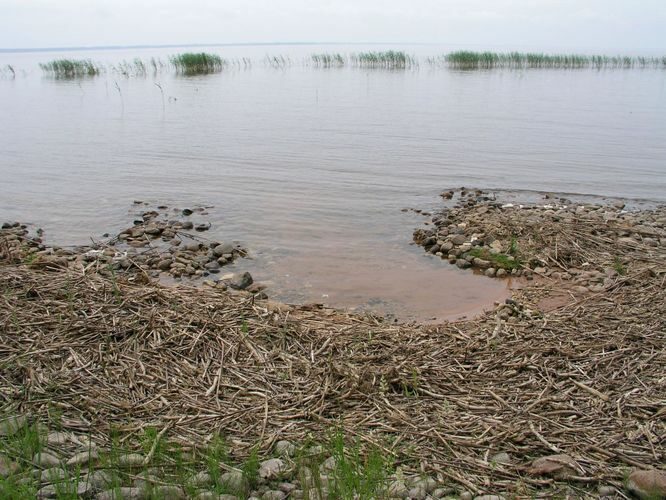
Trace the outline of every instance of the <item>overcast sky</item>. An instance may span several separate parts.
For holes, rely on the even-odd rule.
[[[22,48],[75,46],[308,41],[337,42],[418,42],[468,45],[476,47],[554,49],[558,48],[636,50],[666,50],[666,0],[0,0],[0,48]]]

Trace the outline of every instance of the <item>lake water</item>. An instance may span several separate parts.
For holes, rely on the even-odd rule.
[[[410,70],[319,69],[303,64],[308,53],[363,50],[355,47],[278,47],[217,47],[206,49],[230,58],[250,57],[253,62],[251,69],[229,69],[214,75],[183,77],[166,70],[154,76],[128,78],[109,71],[100,77],[66,81],[44,77],[37,64],[62,56],[93,59],[107,65],[135,58],[162,57],[189,49],[139,49],[54,53],[0,53],[0,67],[13,64],[17,78],[0,77],[0,219],[27,221],[45,229],[47,242],[76,245],[129,225],[133,199],[177,207],[208,206],[213,226],[207,237],[242,241],[254,257],[235,266],[268,283],[271,297],[294,302],[323,302],[331,305],[392,313],[403,319],[440,319],[475,313],[505,296],[507,284],[450,267],[410,245],[412,231],[425,219],[401,208],[437,209],[440,191],[460,185],[495,189],[579,193],[666,202],[666,70],[523,70],[459,71],[422,65]],[[285,54],[293,64],[280,69],[263,64],[264,54]],[[421,58],[447,51],[442,47],[407,48]],[[156,86],[162,84],[165,100]]]

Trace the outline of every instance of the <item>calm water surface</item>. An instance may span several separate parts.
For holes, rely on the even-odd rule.
[[[424,218],[399,210],[404,207],[436,209],[442,189],[459,186],[578,193],[666,202],[666,70],[595,70],[457,71],[426,66],[406,71],[314,68],[301,64],[306,53],[336,48],[211,48],[227,57],[253,57],[252,69],[231,69],[220,74],[180,78],[167,71],[144,78],[127,78],[110,72],[94,79],[58,80],[44,77],[36,64],[64,55],[91,58],[106,64],[173,53],[179,49],[51,53],[0,53],[0,66],[13,63],[18,77],[0,79],[0,219],[29,221],[45,229],[48,242],[76,244],[125,227],[132,219],[133,199],[177,207],[210,206],[211,238],[241,240],[252,252],[254,259],[237,264],[271,285],[271,296],[290,301],[314,301],[391,313],[406,319],[448,318],[477,312],[506,295],[506,284],[458,270],[424,256],[421,250],[410,245],[412,231]],[[292,66],[276,70],[261,63],[264,53],[290,54]],[[164,105],[156,81],[165,89]]]

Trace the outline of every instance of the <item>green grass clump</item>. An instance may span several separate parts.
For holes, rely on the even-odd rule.
[[[438,65],[444,63],[455,69],[487,69],[500,68],[519,69],[534,68],[567,69],[596,68],[594,69],[613,68],[666,68],[666,57],[640,57],[564,54],[522,53],[516,52],[504,53],[465,51],[457,51],[435,58],[429,58],[428,62],[432,65]]]
[[[478,258],[492,262],[495,267],[504,269],[510,271],[514,269],[519,269],[521,266],[520,260],[516,254],[508,255],[500,253],[491,253],[488,249],[477,247],[470,250],[469,255]]]
[[[402,51],[385,51],[383,52],[364,52],[352,55],[350,59],[353,65],[363,68],[384,69],[406,69],[417,65],[416,59]]]
[[[57,78],[72,78],[99,75],[102,71],[101,67],[89,59],[84,60],[58,59],[45,63],[40,63],[39,66],[44,72],[56,77]]]
[[[228,62],[218,55],[200,52],[202,53],[184,53],[169,57],[171,64],[175,67],[177,72],[183,74],[187,75],[206,74],[220,72]]]

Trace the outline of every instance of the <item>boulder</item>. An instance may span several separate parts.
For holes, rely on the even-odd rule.
[[[249,272],[244,272],[242,273],[238,273],[234,274],[232,278],[229,281],[228,285],[232,288],[239,290],[244,290],[250,286],[253,282],[253,278]]]

